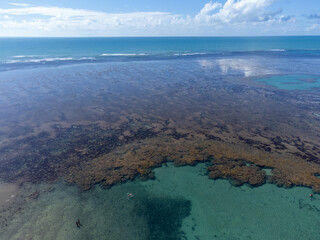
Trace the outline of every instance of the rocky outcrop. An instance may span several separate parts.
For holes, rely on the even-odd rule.
[[[208,167],[209,175],[210,178],[215,179],[221,178],[226,179],[230,179],[233,184],[237,186],[247,183],[252,186],[259,186],[265,183],[266,179],[266,173],[258,167],[254,165],[247,166],[245,161],[241,160],[223,159],[216,159],[212,161],[213,166]]]

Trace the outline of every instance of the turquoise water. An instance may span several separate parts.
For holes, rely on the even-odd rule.
[[[307,75],[284,75],[282,76],[274,76],[267,78],[258,79],[258,81],[260,81],[264,83],[275,87],[280,89],[287,90],[304,90],[313,89],[315,90],[320,88],[320,78],[319,76]]]
[[[176,168],[169,164],[155,170],[155,180],[129,182],[124,184],[115,186],[110,189],[103,189],[99,186],[89,191],[83,192],[75,187],[58,184],[25,185],[17,195],[17,202],[21,201],[21,209],[11,222],[6,233],[0,233],[1,239],[114,239],[139,239],[176,240],[180,239],[197,240],[220,239],[224,240],[231,239],[259,239],[263,240],[280,239],[286,240],[317,239],[320,233],[320,199],[319,194],[310,199],[311,189],[297,187],[289,189],[279,188],[274,185],[266,184],[257,188],[252,188],[247,186],[235,187],[225,180],[210,180],[205,173],[205,164],[200,164],[194,167],[189,166]],[[26,198],[23,202],[23,196],[28,196],[35,191],[41,193],[37,199]],[[82,228],[77,228],[75,222],[78,218],[82,224]],[[134,197],[127,197],[131,193]]]
[[[153,56],[157,55],[164,56],[218,54],[232,52],[262,51],[273,52],[283,52],[283,54],[309,54],[319,56],[320,52],[320,37],[165,37],[161,38],[156,38],[0,38],[0,61],[7,63],[31,62],[30,63],[54,61],[87,60],[95,61],[113,57],[143,57],[151,55]]]

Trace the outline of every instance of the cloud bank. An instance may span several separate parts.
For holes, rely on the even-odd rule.
[[[10,3],[10,5],[18,6],[25,7],[29,6],[29,4],[21,3]]]
[[[307,18],[312,19],[320,19],[320,15],[316,14],[312,14],[308,16],[307,17]]]
[[[294,16],[279,16],[281,10],[272,11],[268,8],[277,0],[226,0],[224,4],[211,1],[204,5],[195,16],[184,16],[177,14],[166,12],[144,12],[110,13],[82,9],[78,9],[58,7],[39,6],[31,7],[30,5],[21,3],[10,3],[16,7],[5,9],[0,9],[0,36],[14,36],[18,35],[23,36],[114,36],[147,35],[151,36],[156,35],[230,35],[242,24],[245,35],[258,29],[257,25],[269,26],[276,23],[292,22]]]
[[[219,22],[229,23],[236,22],[236,23],[243,22],[253,22],[266,21],[271,19],[277,15],[280,11],[272,12],[265,11],[265,8],[271,5],[276,0],[243,0],[239,1],[233,0],[229,0],[223,5],[216,2],[211,1],[205,5],[198,15],[195,16],[196,20],[216,23]],[[217,12],[211,13],[216,10]]]
[[[29,29],[33,31],[39,30],[49,32],[64,32],[62,31],[80,32],[85,30],[102,32],[110,30],[125,28],[135,28],[133,29],[149,28],[170,24],[172,25],[184,23],[185,19],[182,19],[180,16],[164,12],[137,12],[113,14],[95,11],[80,9],[76,9],[56,7],[27,7],[23,8],[0,9],[0,27],[3,31],[15,29]]]

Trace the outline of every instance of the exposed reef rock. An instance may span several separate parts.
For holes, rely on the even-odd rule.
[[[215,179],[221,178],[226,179],[231,179],[233,184],[237,186],[247,183],[253,186],[259,186],[265,183],[266,177],[266,173],[256,166],[247,166],[245,161],[241,160],[216,159],[218,160],[212,160],[213,166],[208,167],[209,177]]]
[[[240,144],[229,144],[217,141],[209,140],[200,140],[196,141],[186,140],[177,140],[167,136],[159,136],[152,138],[130,143],[119,147],[113,151],[96,158],[89,162],[84,162],[77,166],[70,167],[64,177],[68,182],[77,184],[86,190],[96,183],[101,183],[106,186],[110,186],[117,183],[130,180],[139,175],[146,177],[152,177],[152,169],[159,166],[166,161],[174,162],[175,166],[193,165],[199,162],[209,161],[213,158],[214,165],[209,167],[210,177],[215,177],[219,172],[219,177],[232,179],[239,184],[246,183],[256,186],[263,184],[266,178],[266,173],[259,168],[262,167],[272,168],[274,174],[270,177],[270,181],[280,185],[290,186],[295,185],[302,185],[310,187],[320,187],[320,178],[315,176],[320,170],[320,165],[306,162],[294,156],[283,154],[271,153],[248,146]],[[237,159],[246,159],[246,161],[256,165],[246,166],[245,161]]]
[[[89,189],[95,184],[100,183],[105,186],[110,186],[133,179],[137,176],[144,178],[153,178],[152,169],[168,161],[174,162],[175,166],[191,165],[213,159],[213,166],[208,168],[210,178],[220,178],[231,179],[235,185],[247,183],[253,186],[257,186],[265,183],[266,175],[259,167],[273,168],[273,175],[269,177],[269,181],[281,186],[289,187],[295,185],[312,187],[315,192],[320,192],[320,180],[317,176],[320,172],[320,164],[308,162],[294,154],[271,152],[239,142],[226,142],[202,135],[185,136],[178,138],[172,132],[183,134],[183,130],[174,130],[156,125],[150,128],[148,124],[141,122],[130,122],[120,124],[115,130],[105,129],[97,125],[79,125],[66,128],[60,127],[54,138],[45,134],[41,134],[21,140],[15,145],[16,151],[9,151],[9,147],[3,148],[2,153],[6,160],[1,162],[0,177],[7,181],[33,182],[44,181],[52,181],[63,179],[84,189]],[[246,162],[254,165],[247,166]]]

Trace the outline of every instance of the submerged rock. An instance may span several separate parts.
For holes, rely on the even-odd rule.
[[[223,159],[218,160],[213,160],[213,166],[208,167],[209,175],[210,178],[216,179],[220,178],[233,180],[232,181],[233,184],[239,186],[246,183],[250,184],[252,186],[259,186],[265,183],[266,179],[266,173],[258,167],[254,165],[248,166],[246,165],[245,161],[241,160]]]

